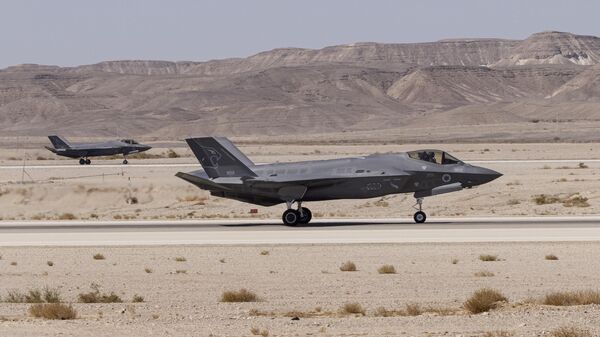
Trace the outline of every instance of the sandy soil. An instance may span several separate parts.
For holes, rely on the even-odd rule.
[[[0,149],[0,165],[22,165],[25,161],[25,170],[0,169],[0,204],[8,206],[0,208],[0,218],[6,220],[34,219],[150,219],[239,218],[250,217],[279,218],[284,207],[260,207],[214,197],[173,176],[178,170],[190,171],[196,168],[162,167],[140,168],[129,166],[107,168],[98,166],[80,167],[74,160],[58,159],[47,151],[39,149]],[[585,168],[579,168],[578,163],[491,163],[479,164],[504,173],[503,177],[489,184],[472,189],[426,199],[424,205],[429,216],[532,215],[575,215],[600,214],[600,162],[585,162],[585,159],[598,159],[598,144],[432,144],[425,147],[444,149],[464,160],[545,159],[582,159]],[[395,152],[423,148],[418,145],[254,145],[240,147],[257,163],[332,158],[380,152]],[[314,217],[389,217],[412,216],[413,195],[396,195],[378,199],[337,201],[306,204],[313,210]],[[131,163],[197,163],[187,148],[174,148],[181,158],[132,159]],[[550,204],[538,205],[533,199],[540,194],[555,196],[560,200]],[[53,165],[57,164],[73,166],[68,168],[52,169],[27,168],[28,165]],[[588,199],[586,203],[571,206],[563,201],[579,196]],[[159,155],[164,154],[168,148],[155,148],[149,153]],[[120,158],[92,162],[119,164]],[[258,209],[258,215],[249,214],[252,208]]]
[[[90,291],[91,283],[99,284],[103,292],[116,292],[126,303],[102,304],[73,303],[81,318],[73,321],[45,321],[27,316],[28,304],[0,303],[0,336],[191,336],[251,336],[253,327],[268,331],[270,336],[480,336],[489,331],[504,330],[520,336],[538,336],[560,326],[573,325],[600,333],[600,305],[560,307],[526,303],[553,291],[596,289],[600,278],[600,245],[592,243],[504,243],[500,244],[401,244],[379,245],[318,245],[206,247],[190,246],[166,247],[0,248],[0,295],[3,299],[11,288],[23,291],[33,288],[58,287],[65,301],[76,302],[78,293]],[[472,315],[460,308],[472,292],[483,287],[494,287],[509,298],[509,303],[489,313]],[[402,308],[410,302],[425,307],[449,308],[458,310],[450,315],[427,314],[404,317],[376,317],[375,310],[382,306],[389,310]],[[220,296],[224,290],[236,290],[243,287],[255,292],[262,300],[254,303],[219,303]],[[366,311],[365,316],[339,314],[340,306],[357,301]],[[285,315],[291,311],[314,312],[318,306],[321,312],[295,321]],[[384,264],[395,265],[398,274],[377,274],[377,268]],[[358,272],[341,272],[338,267],[347,260],[355,262]],[[478,259],[479,254],[496,254],[501,261],[483,262]],[[479,278],[473,274],[483,270],[491,271],[495,276]],[[134,294],[143,295],[144,303],[130,303]],[[544,260],[544,256],[551,253],[559,257],[557,261]],[[106,260],[94,260],[91,255],[102,253]],[[185,257],[185,262],[176,262],[175,257]],[[257,317],[252,308],[263,314]],[[46,261],[54,261],[52,268]]]

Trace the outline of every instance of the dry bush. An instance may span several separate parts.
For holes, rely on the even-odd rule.
[[[485,270],[484,270],[474,273],[474,276],[479,277],[492,277],[496,275],[492,272]]]
[[[588,202],[588,198],[582,196],[577,194],[574,194],[562,200],[563,206],[568,207],[589,207],[590,205]]]
[[[548,260],[559,260],[559,259],[556,255],[552,254],[549,254],[545,256],[545,259]]]
[[[183,262],[187,261],[185,257],[176,257],[175,260],[177,262]]]
[[[407,304],[404,311],[405,312],[407,316],[417,316],[422,314],[423,312],[419,304],[415,303],[411,303],[413,304]]]
[[[358,314],[365,315],[365,311],[361,305],[359,303],[355,302],[350,302],[352,303],[347,303],[342,306],[340,310],[342,313],[349,314]]]
[[[168,149],[166,153],[167,157],[170,158],[178,158],[181,156],[178,153],[171,149]]]
[[[61,298],[59,290],[55,288],[44,287],[42,291],[44,301],[48,303],[59,303],[61,302]]]
[[[510,205],[516,205],[520,204],[520,201],[517,199],[512,199],[508,200],[507,204]]]
[[[472,313],[477,313],[486,312],[496,307],[498,302],[506,302],[509,300],[498,291],[494,289],[488,288],[483,288],[473,293],[473,294],[463,305],[465,309]]]
[[[104,260],[105,258],[106,257],[102,254],[98,253],[94,255],[93,254],[93,259],[96,260]]]
[[[136,294],[135,294],[132,299],[132,302],[135,303],[139,303],[144,302],[144,297],[140,295]]]
[[[51,261],[47,261],[47,265],[51,267],[55,264]]]
[[[590,167],[583,162],[581,162],[578,164],[578,168],[582,169],[586,169]]]
[[[187,274],[187,270],[179,269],[174,272],[177,274]]]
[[[40,290],[38,289],[30,289],[26,295],[25,293],[25,302],[28,303],[43,303],[42,294]]]
[[[24,303],[25,301],[25,295],[22,293],[15,289],[10,289],[12,290],[8,290],[7,296],[4,300],[5,302],[12,303]]]
[[[457,264],[459,261],[459,259],[455,258],[451,260],[452,265],[453,264]]]
[[[379,268],[378,269],[378,273],[381,274],[396,274],[396,271],[394,266],[392,265],[384,265]]]
[[[71,305],[67,305],[58,303],[52,303],[48,304],[34,304],[29,308],[29,312],[33,317],[40,318],[60,320],[64,320],[73,319],[77,318],[77,312]]]
[[[572,326],[568,327],[564,326],[553,330],[550,332],[550,336],[555,337],[592,337],[592,335],[590,331],[579,328]]]
[[[555,196],[551,196],[543,194],[542,194],[534,197],[534,202],[538,205],[543,205],[557,203],[561,200],[559,198]]]
[[[265,329],[261,330],[260,329],[256,327],[252,327],[251,329],[251,333],[254,335],[259,335],[263,337],[268,337],[269,335],[269,331]]]
[[[152,273],[153,271],[153,270],[149,268],[145,268],[144,271],[147,273]]]
[[[74,220],[78,218],[73,214],[71,213],[63,213],[57,217],[59,218],[57,219],[62,220]]]
[[[9,264],[12,266],[17,266],[17,262],[15,261],[13,261]]]
[[[262,250],[260,253],[260,255],[265,256],[270,254],[271,253],[267,250]]]
[[[582,291],[578,291],[570,292],[566,291],[562,292],[555,292],[547,294],[541,303],[547,305],[560,306],[587,305],[592,304],[600,304],[600,292],[592,290],[586,290]]]
[[[91,284],[92,291],[85,293],[79,293],[78,298],[79,302],[84,303],[121,303],[123,302],[121,298],[113,292],[109,294],[105,293],[101,293],[99,289],[100,287],[95,284]]]
[[[347,261],[341,265],[339,269],[342,271],[346,272],[350,272],[357,271],[356,265],[351,261]]]
[[[225,291],[222,293],[220,301],[223,302],[255,302],[259,300],[258,296],[254,293],[244,288],[237,291]]]
[[[511,332],[500,330],[496,331],[489,331],[484,333],[483,337],[511,337],[515,335],[514,332]]]
[[[479,256],[479,259],[482,261],[490,262],[491,261],[498,261],[498,257],[495,255],[485,254],[483,254]]]

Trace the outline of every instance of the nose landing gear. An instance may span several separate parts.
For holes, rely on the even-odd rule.
[[[416,204],[412,207],[419,210],[414,214],[414,216],[413,217],[415,222],[418,223],[424,223],[426,220],[426,216],[425,212],[422,211],[422,208],[423,198],[416,198]],[[418,208],[416,207],[418,204]]]

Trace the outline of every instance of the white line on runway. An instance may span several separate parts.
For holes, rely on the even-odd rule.
[[[50,169],[73,168],[140,168],[163,167],[195,167],[200,168],[200,164],[196,162],[194,163],[172,163],[136,164],[129,164],[125,165],[121,164],[102,164],[82,165],[76,164],[66,165],[68,164],[60,165],[8,165],[0,166],[0,169],[20,169],[24,168],[29,169]],[[516,159],[514,160],[484,160],[466,161],[466,163],[473,164],[486,164],[519,163],[578,163],[582,162],[589,163],[593,163],[600,162],[600,159],[540,159],[524,160]],[[258,163],[258,165],[264,164],[266,163]]]

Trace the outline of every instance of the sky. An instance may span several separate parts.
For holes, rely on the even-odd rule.
[[[110,60],[135,59],[181,61],[200,61],[232,57],[245,57],[263,51],[281,47],[320,48],[331,45],[370,41],[375,42],[402,43],[434,41],[447,38],[476,37],[489,37],[523,39],[535,32],[554,30],[600,36],[600,27],[597,16],[600,11],[600,1],[508,0],[497,1],[475,0],[395,0],[299,0],[295,1],[277,0],[218,0],[212,1],[168,0],[2,0],[0,4],[0,68],[25,63],[72,66]]]

